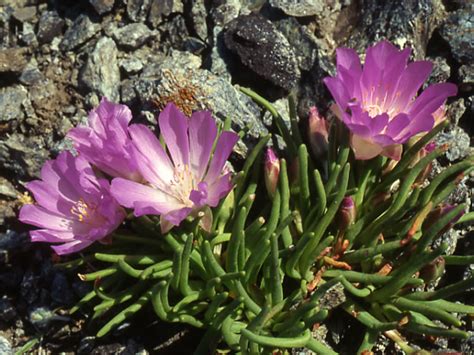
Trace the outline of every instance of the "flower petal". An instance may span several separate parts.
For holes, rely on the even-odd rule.
[[[209,186],[207,191],[208,193],[207,200],[207,204],[212,207],[216,207],[219,203],[221,199],[225,197],[230,191],[233,187],[231,179],[231,172],[217,179],[212,185]]]
[[[322,80],[326,86],[342,112],[345,112],[347,108],[347,105],[351,98],[350,94],[341,80],[331,77],[327,77]]]
[[[197,181],[201,180],[209,164],[209,160],[213,145],[217,135],[217,127],[215,122],[212,117],[210,112],[206,111],[202,111],[198,112],[195,112],[191,117],[189,124],[189,135],[190,157],[190,167]]]
[[[163,136],[175,166],[183,166],[189,164],[189,152],[188,129],[188,120],[186,117],[174,104],[169,103],[159,115],[159,123],[160,131]]]
[[[43,228],[59,231],[71,230],[72,225],[72,221],[62,216],[53,213],[39,206],[35,205],[28,204],[23,206],[20,211],[19,216],[19,220],[23,223],[31,224],[32,225]]]
[[[74,253],[79,251],[87,247],[93,243],[94,242],[90,240],[86,240],[78,239],[64,244],[51,246],[51,247],[58,255],[62,255]]]
[[[351,140],[350,144],[357,160],[367,160],[371,159],[375,157],[381,153],[383,148],[379,145],[371,142],[355,134],[351,135]]]
[[[237,142],[239,138],[238,135],[233,132],[228,131],[224,131],[220,136],[217,142],[216,146],[205,180],[209,184],[211,184],[222,174],[224,166],[228,158],[232,152],[234,146]]]

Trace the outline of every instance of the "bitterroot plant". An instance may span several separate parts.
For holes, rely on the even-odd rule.
[[[102,337],[128,319],[138,319],[142,310],[152,308],[161,321],[185,323],[205,330],[196,354],[231,352],[258,354],[304,347],[319,354],[336,354],[317,330],[338,308],[356,319],[366,328],[353,352],[369,354],[380,335],[392,339],[406,354],[418,351],[410,342],[411,334],[428,337],[468,338],[462,323],[464,315],[474,313],[474,307],[456,302],[456,296],[474,287],[474,277],[437,288],[433,286],[443,274],[445,264],[473,264],[474,256],[446,255],[447,245],[438,240],[454,224],[471,222],[474,218],[465,205],[451,206],[444,202],[473,166],[473,156],[451,166],[432,177],[431,164],[446,151],[447,145],[436,146],[432,139],[447,125],[443,108],[448,97],[457,94],[454,84],[436,84],[417,94],[432,69],[429,62],[408,62],[410,49],[401,51],[386,41],[368,49],[363,67],[355,51],[343,48],[337,50],[337,75],[324,80],[336,102],[332,109],[336,117],[330,123],[313,107],[307,121],[297,121],[294,98],[290,95],[290,121],[288,125],[272,105],[250,89],[240,89],[272,114],[276,134],[283,138],[285,149],[270,148],[272,136],[263,137],[249,152],[240,171],[236,172],[227,161],[239,136],[231,131],[231,119],[217,125],[209,112],[195,112],[188,118],[171,103],[160,113],[158,136],[146,126],[130,124],[131,114],[128,107],[104,101],[89,116],[89,127],[74,128],[69,135],[78,154],[65,153],[45,164],[40,180],[27,185],[37,203],[23,206],[19,218],[43,229],[31,231],[32,240],[53,243],[58,255],[82,251],[79,258],[57,265],[78,270],[80,279],[94,286],[70,312],[85,311],[100,328],[96,335]]]

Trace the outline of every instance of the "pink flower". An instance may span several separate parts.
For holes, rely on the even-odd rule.
[[[364,66],[362,67],[358,56],[354,50],[346,48],[337,48],[337,76],[323,79],[335,100],[340,110],[342,120],[351,132],[351,145],[357,159],[370,159],[380,154],[399,160],[401,156],[402,146],[409,138],[419,133],[431,131],[435,124],[435,115],[439,116],[439,109],[445,102],[447,97],[456,95],[457,89],[455,85],[450,83],[432,84],[417,97],[417,93],[432,70],[432,63],[427,61],[417,61],[407,64],[410,53],[410,49],[399,50],[388,41],[382,41],[367,50]]]
[[[45,163],[41,171],[41,180],[36,180],[27,184],[27,188],[33,195],[38,204],[25,204],[20,211],[19,218],[22,222],[43,228],[29,232],[33,242],[63,243],[52,247],[59,255],[76,252],[107,236],[119,226],[125,217],[125,212],[110,194],[110,186],[107,180],[96,178],[90,165],[83,157],[74,157],[70,152],[63,152],[54,160],[50,160]]]
[[[206,111],[196,112],[189,119],[172,104],[168,104],[159,116],[159,126],[170,156],[166,152],[153,132],[143,125],[136,124],[129,127],[129,131],[132,139],[131,151],[136,162],[140,173],[148,183],[143,184],[121,178],[115,178],[112,182],[111,192],[123,206],[134,209],[134,215],[139,216],[148,214],[161,216],[161,226],[163,233],[173,226],[177,226],[189,215],[198,211],[206,206],[216,207],[219,202],[232,188],[231,175],[225,168],[225,164],[238,138],[235,133],[228,131],[222,132],[217,141],[214,152],[211,159],[212,148],[217,137],[217,127],[210,113]]]
[[[316,158],[323,158],[327,152],[328,148],[329,125],[327,120],[319,114],[318,109],[314,106],[310,108],[309,121],[309,130],[308,130],[310,146]]]
[[[113,177],[122,177],[136,181],[140,181],[141,177],[135,162],[130,152],[131,140],[128,131],[128,125],[132,117],[131,111],[127,106],[113,103],[103,98],[99,106],[89,114],[89,127],[77,127],[70,130],[67,136],[73,141],[74,146],[80,155],[105,173]]]
[[[275,152],[272,148],[267,148],[265,156],[265,168],[264,175],[265,183],[267,191],[271,197],[273,197],[277,188],[279,178],[280,170],[280,162]]]

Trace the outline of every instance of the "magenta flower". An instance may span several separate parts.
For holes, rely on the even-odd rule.
[[[19,218],[22,222],[43,228],[29,232],[33,242],[63,243],[52,247],[59,255],[76,252],[107,236],[119,226],[125,217],[125,211],[110,194],[110,186],[108,180],[96,178],[90,165],[83,157],[74,157],[70,152],[63,152],[54,160],[50,160],[45,163],[41,171],[41,180],[36,180],[27,184],[27,188],[33,195],[37,203],[24,205],[20,211]]]
[[[264,179],[267,191],[271,197],[274,197],[278,185],[280,170],[280,162],[273,148],[269,147],[266,151],[265,155],[264,172]]]
[[[67,136],[73,141],[74,146],[80,155],[87,159],[88,161],[107,174],[113,177],[122,177],[140,182],[141,178],[134,160],[131,155],[130,151],[131,141],[128,131],[128,125],[132,117],[131,111],[127,106],[113,103],[103,98],[99,106],[94,110],[90,112],[88,120],[90,127],[77,127],[70,130]]]
[[[411,137],[419,133],[430,131],[435,123],[434,114],[444,103],[448,97],[456,95],[457,89],[455,85],[450,83],[443,83],[431,85],[417,97],[417,93],[432,70],[432,63],[427,61],[417,61],[407,64],[410,53],[410,49],[399,50],[389,42],[383,41],[367,49],[364,66],[362,67],[358,56],[354,50],[346,48],[337,49],[337,76],[323,79],[335,100],[339,110],[339,116],[351,132],[351,145],[357,159],[370,159],[380,154],[384,155],[396,160],[400,159],[403,144]]]
[[[142,184],[122,178],[116,178],[112,181],[111,192],[123,206],[134,209],[134,214],[138,216],[148,214],[161,216],[161,226],[163,233],[173,226],[177,226],[189,215],[197,212],[206,206],[216,207],[219,202],[232,188],[231,175],[225,168],[225,164],[238,138],[235,133],[228,131],[223,131],[217,141],[214,152],[211,159],[212,148],[217,137],[217,127],[210,113],[206,111],[196,112],[189,119],[172,104],[168,104],[159,116],[159,127],[170,155],[170,158],[153,132],[144,125],[136,124],[130,126],[129,130],[132,140],[132,153],[141,174],[148,183]]]

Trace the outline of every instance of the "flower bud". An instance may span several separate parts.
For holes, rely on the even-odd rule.
[[[316,158],[320,158],[324,157],[328,150],[328,139],[329,131],[328,122],[325,118],[321,117],[316,107],[310,107],[309,120],[309,140],[312,151]]]
[[[273,197],[277,188],[279,178],[280,168],[280,162],[273,149],[268,147],[265,156],[265,183],[267,191],[271,197]]]
[[[345,230],[352,224],[353,224],[356,218],[356,209],[353,198],[350,196],[348,196],[344,198],[342,202],[338,213],[338,217],[339,227],[341,230]]]

